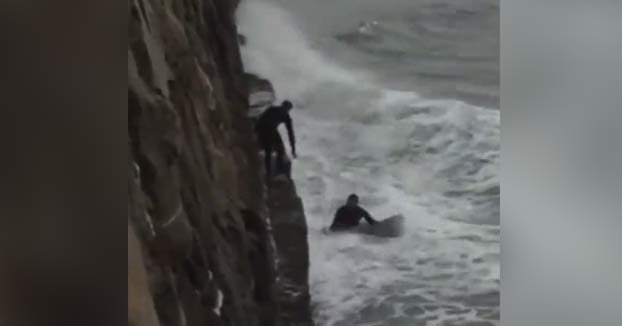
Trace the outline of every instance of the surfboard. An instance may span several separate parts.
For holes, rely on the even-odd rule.
[[[404,216],[397,214],[399,215],[394,215],[378,222],[377,224],[371,225],[364,223],[360,224],[357,228],[357,232],[361,233],[375,236],[380,237],[398,237],[403,234]]]
[[[322,229],[322,233],[326,234],[347,232],[348,233],[356,233],[375,236],[377,237],[390,238],[402,236],[403,232],[404,216],[400,214],[386,218],[380,221],[377,224],[371,225],[365,222],[363,222],[356,227],[352,227],[354,228],[335,232],[331,231],[327,227]]]

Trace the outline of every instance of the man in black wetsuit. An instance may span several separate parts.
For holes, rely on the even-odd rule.
[[[354,227],[358,225],[362,217],[371,225],[378,223],[373,219],[367,211],[358,205],[358,197],[356,194],[352,194],[348,197],[346,205],[342,206],[338,209],[336,213],[332,224],[329,229],[332,231],[338,231],[348,229]]]
[[[272,152],[276,150],[277,156],[277,168],[282,171],[285,164],[285,147],[278,131],[278,126],[284,122],[287,128],[292,157],[297,158],[295,143],[295,137],[292,124],[292,120],[289,113],[293,106],[291,102],[287,100],[279,106],[272,106],[265,110],[256,122],[255,129],[259,142],[265,153],[265,165],[267,176],[271,177],[271,160]]]

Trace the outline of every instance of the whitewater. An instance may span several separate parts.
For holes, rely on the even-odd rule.
[[[498,110],[470,104],[465,99],[423,96],[411,85],[396,88],[380,74],[368,69],[359,68],[353,63],[363,57],[353,58],[351,66],[317,43],[317,38],[303,28],[293,12],[278,2],[267,0],[244,0],[238,10],[238,29],[247,38],[242,53],[245,69],[271,80],[278,100],[291,99],[295,105],[292,115],[297,136],[298,159],[293,161],[293,176],[304,204],[309,229],[310,265],[310,285],[315,321],[318,326],[435,325],[499,325],[500,245],[499,197],[500,114]],[[350,193],[358,193],[362,205],[378,220],[401,212],[406,218],[404,236],[396,239],[382,239],[358,234],[328,235],[322,231],[331,222],[335,211]],[[365,40],[391,27],[377,28],[384,23],[373,21],[346,32]],[[376,45],[386,47],[388,42]]]

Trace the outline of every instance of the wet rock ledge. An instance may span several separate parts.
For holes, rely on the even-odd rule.
[[[292,182],[287,181],[266,187],[257,146],[248,114],[249,84],[240,59],[238,34],[234,19],[237,0],[197,0],[177,1],[129,0],[128,81],[128,282],[128,326],[264,326],[311,325],[307,279],[308,269],[308,252],[303,207]],[[263,81],[264,92],[269,90]]]
[[[291,180],[273,181],[269,191],[269,205],[271,213],[270,218],[278,255],[278,298],[281,308],[281,316],[284,325],[313,326],[310,308],[310,299],[308,281],[309,259],[309,252],[307,238],[307,226],[302,202],[296,193],[295,185]]]

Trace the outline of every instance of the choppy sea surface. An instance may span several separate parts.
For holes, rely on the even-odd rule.
[[[279,99],[290,98],[297,106],[293,114],[299,158],[294,161],[293,174],[307,213],[311,261],[310,278],[315,321],[319,326],[499,325],[500,276],[499,162],[500,148],[499,73],[499,3],[487,0],[385,0],[306,1],[244,0],[238,10],[238,27],[248,40],[242,50],[245,69],[271,79]],[[384,239],[355,234],[327,235],[321,231],[331,222],[335,209],[353,192],[359,194],[363,206],[379,219],[399,213],[405,216],[405,235],[396,239]]]

